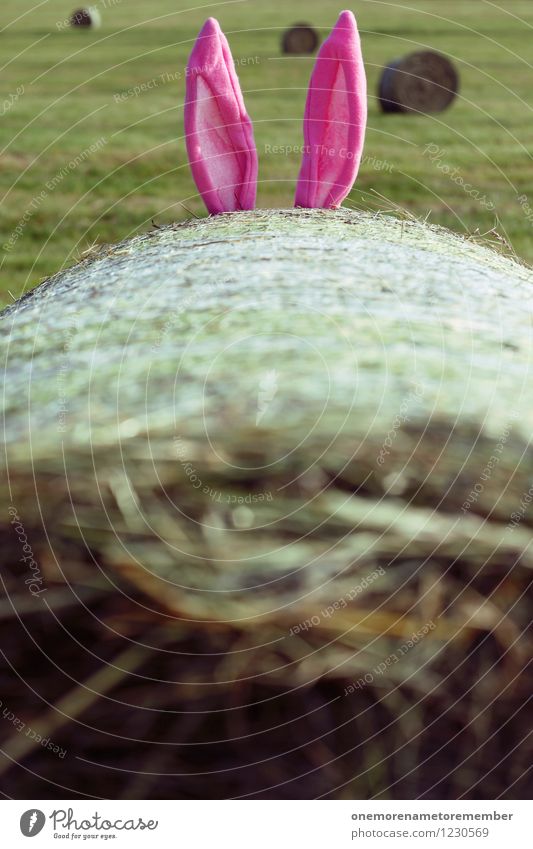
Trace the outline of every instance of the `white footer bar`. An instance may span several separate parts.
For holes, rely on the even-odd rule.
[[[0,822],[3,846],[11,848],[21,846],[45,847],[77,844],[87,846],[145,847],[181,849],[287,849],[338,849],[352,847],[375,849],[392,846],[426,849],[432,847],[500,849],[530,849],[533,845],[533,820],[531,803],[524,801],[503,802],[479,801],[203,801],[47,801],[10,801],[0,804]],[[35,843],[27,842],[34,837]]]

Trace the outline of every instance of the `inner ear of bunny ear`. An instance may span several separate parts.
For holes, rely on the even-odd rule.
[[[328,73],[313,74],[309,88],[304,125],[304,151],[302,165],[296,192],[295,205],[311,208],[334,208],[340,205],[352,187],[356,175],[360,154],[354,147],[353,130],[355,117],[352,112],[350,83],[347,79],[343,65],[337,62],[322,70]]]
[[[216,208],[221,207],[220,211],[232,211],[238,201],[238,189],[246,172],[246,151],[235,150],[234,141],[231,136],[230,129],[224,122],[224,118],[216,97],[203,78],[199,77],[197,87],[198,108],[195,117],[195,130],[197,135],[198,155],[205,165],[206,175],[214,189],[210,193],[208,207]]]
[[[350,149],[351,119],[349,104],[348,85],[342,64],[338,63],[336,70],[323,127],[323,136],[320,143],[321,155],[317,155],[317,175],[316,198],[321,206],[336,206],[335,200],[339,192],[339,185],[338,180],[342,178],[342,168],[339,170],[339,161],[335,154],[338,150],[341,157]]]
[[[210,18],[202,29],[190,57],[187,70],[185,110],[185,138],[192,175],[209,212],[213,214],[254,208],[257,183],[257,153],[254,140],[252,122],[247,114],[228,43],[217,22]]]

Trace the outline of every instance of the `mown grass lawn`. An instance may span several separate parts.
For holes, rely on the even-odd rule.
[[[182,119],[186,59],[204,18],[215,15],[228,35],[254,127],[260,158],[259,206],[291,206],[298,168],[305,95],[313,57],[282,57],[278,46],[283,28],[305,19],[327,34],[342,6],[316,0],[264,3],[253,0],[212,4],[195,9],[181,0],[96,0],[104,19],[101,31],[75,33],[62,25],[75,4],[61,0],[47,0],[36,6],[24,0],[3,0],[0,9],[0,244],[3,248],[0,301],[6,303],[42,279],[70,263],[91,245],[114,242],[151,226],[151,218],[162,224],[189,216],[182,203],[197,214],[204,214],[186,163]],[[410,0],[406,3],[359,0],[351,6],[359,21],[369,81],[369,119],[365,161],[349,201],[353,206],[399,208],[462,232],[486,232],[495,227],[522,258],[532,261],[533,183],[533,69],[530,63],[533,28],[532,0],[507,0],[505,6],[482,0]],[[375,96],[380,67],[397,57],[422,47],[442,51],[455,61],[461,76],[461,94],[449,111],[433,116],[381,115]],[[126,92],[144,83],[151,87],[137,95]],[[429,144],[439,146],[439,155],[424,153]],[[465,193],[461,178],[472,187]]]

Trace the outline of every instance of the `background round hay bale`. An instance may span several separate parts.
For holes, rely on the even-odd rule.
[[[383,71],[379,82],[378,97],[383,112],[405,112],[428,113],[440,112],[448,108],[455,98],[458,90],[459,81],[456,69],[448,58],[432,51],[423,51],[413,53],[388,65]]]
[[[314,53],[320,42],[319,36],[316,30],[306,23],[299,23],[288,29],[283,33],[281,46],[283,54],[293,54],[298,55]]]
[[[31,728],[66,753],[58,756],[4,721],[1,725],[0,783],[16,798],[75,795],[118,798],[319,797],[523,798],[527,791],[531,634],[531,439],[533,412],[531,357],[532,274],[529,270],[478,245],[419,222],[346,211],[286,210],[229,214],[151,232],[100,252],[50,279],[3,314],[0,323],[4,381],[4,501],[0,539],[5,597],[0,610],[0,644],[6,661],[0,673],[3,702]],[[34,562],[20,561],[24,539]]]
[[[101,27],[101,16],[99,10],[93,7],[86,7],[75,10],[72,14],[70,21],[71,27],[78,28],[91,28],[95,29]]]

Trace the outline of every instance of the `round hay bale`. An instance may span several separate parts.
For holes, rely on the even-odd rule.
[[[101,16],[99,10],[94,7],[86,7],[74,11],[71,16],[70,23],[72,27],[79,28],[91,28],[95,29],[101,27]]]
[[[315,52],[318,46],[320,41],[318,33],[314,28],[305,23],[299,23],[288,29],[283,33],[281,46],[283,54],[291,54],[296,55],[311,54]]]
[[[0,604],[1,691],[5,706],[60,752],[42,746],[7,722],[0,724],[0,790],[14,799],[85,795],[109,798],[385,798],[527,798],[531,747],[527,741],[533,552],[531,542],[533,383],[531,379],[533,283],[529,269],[442,229],[380,215],[345,211],[263,211],[228,214],[155,230],[101,251],[51,278],[0,317],[0,346],[4,372],[0,549],[4,597]]]
[[[413,53],[388,65],[383,71],[379,82],[378,97],[383,112],[402,112],[425,113],[440,112],[448,108],[455,98],[458,91],[459,80],[456,69],[447,57],[432,51],[423,51]]]

